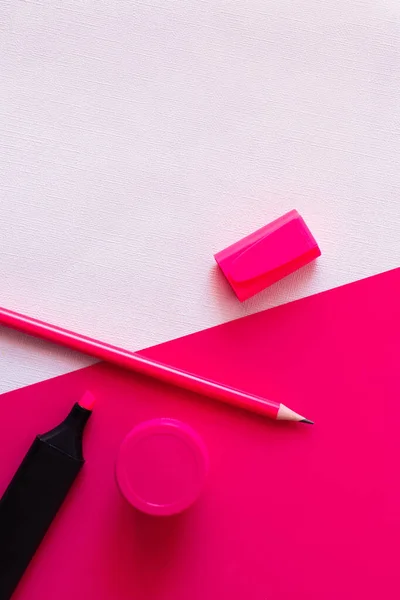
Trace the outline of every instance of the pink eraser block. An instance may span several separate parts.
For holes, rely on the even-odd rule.
[[[139,424],[122,441],[116,463],[116,478],[120,490],[130,504],[141,511],[154,516],[164,516],[176,514],[186,509],[198,498],[204,485],[208,467],[208,455],[205,445],[198,433],[185,423],[171,419],[161,418]]]
[[[239,300],[244,301],[274,283],[310,262],[322,254],[316,241],[302,218],[296,210],[293,210],[216,254],[215,259],[232,287]]]

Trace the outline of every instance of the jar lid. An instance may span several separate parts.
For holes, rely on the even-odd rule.
[[[203,487],[208,469],[208,458],[206,448],[200,436],[188,425],[176,420],[162,418],[142,423],[135,427],[122,442],[117,459],[116,476],[120,490],[127,500],[136,508],[151,515],[170,515],[178,513],[189,507],[197,499]]]

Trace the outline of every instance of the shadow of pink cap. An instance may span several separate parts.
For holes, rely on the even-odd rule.
[[[190,506],[198,497],[203,489],[208,469],[208,457],[207,450],[199,434],[186,424],[176,420],[163,418],[140,423],[122,441],[116,463],[116,477],[119,488],[128,502],[141,511],[152,515],[163,516],[171,515],[181,512]]]

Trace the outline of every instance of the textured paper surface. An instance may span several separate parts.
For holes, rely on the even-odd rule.
[[[400,5],[398,1],[296,0],[209,1],[187,0],[157,2],[53,0],[44,2],[5,0],[0,4],[0,304],[135,350],[399,265],[400,261],[399,169],[400,73]],[[294,207],[301,212],[320,244],[324,256],[315,264],[241,306],[213,266],[212,254]],[[16,349],[16,339],[0,332],[0,392],[73,368],[85,361],[40,344],[31,352]]]
[[[400,596],[398,557],[400,488],[399,463],[400,382],[398,368],[400,268],[392,272],[242,319],[146,350],[146,355],[236,387],[281,401],[316,421],[314,426],[277,423],[102,363],[1,397],[0,448],[7,459],[0,463],[0,495],[38,431],[49,429],[62,419],[74,400],[88,387],[98,398],[84,437],[86,464],[12,600],[133,600],[356,600],[397,600]],[[149,518],[135,512],[119,494],[115,480],[115,459],[122,439],[136,423],[156,417],[178,418],[195,428],[204,439],[210,455],[210,473],[204,492],[192,509],[177,518]]]

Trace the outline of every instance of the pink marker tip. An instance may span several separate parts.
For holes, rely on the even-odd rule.
[[[95,403],[95,397],[90,391],[86,391],[79,401],[78,402],[79,406],[83,408],[88,410],[92,410]]]

